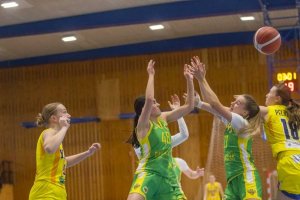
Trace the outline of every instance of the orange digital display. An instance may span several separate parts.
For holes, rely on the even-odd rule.
[[[296,90],[297,90],[297,73],[295,72],[278,72],[276,78],[277,76],[277,81],[279,82],[283,82],[289,87],[292,92]]]

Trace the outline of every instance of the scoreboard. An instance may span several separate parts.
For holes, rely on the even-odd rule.
[[[295,72],[278,72],[276,75],[278,83],[279,82],[283,82],[289,87],[292,92],[297,90],[297,84],[298,86],[297,77],[297,73]]]

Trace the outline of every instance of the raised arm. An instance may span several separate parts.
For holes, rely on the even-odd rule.
[[[177,120],[179,128],[179,133],[175,134],[176,135],[171,136],[171,142],[172,148],[179,145],[180,144],[187,140],[189,136],[189,133],[185,122],[183,118],[184,117],[182,117]],[[180,106],[180,101],[179,97],[175,94],[171,96],[171,101],[168,101],[168,103],[172,111],[173,110],[178,109]]]
[[[67,166],[66,167],[68,168],[73,166],[79,163],[87,158],[91,156],[98,150],[102,147],[101,146],[99,143],[93,143],[89,148],[88,150],[81,153],[66,157],[67,162]]]
[[[184,70],[184,75],[187,81],[187,92],[188,96],[187,99],[186,104],[185,104],[181,106],[177,109],[169,112],[164,112],[160,115],[168,122],[171,122],[176,120],[190,113],[194,108],[194,94],[193,96],[194,91],[193,76],[189,70],[188,67],[188,65],[185,65]]]
[[[58,130],[50,129],[46,130],[43,136],[43,147],[46,152],[50,154],[52,154],[56,152],[63,140],[66,134],[68,129],[70,126],[69,120],[68,118],[63,116],[59,118],[59,123],[61,128]]]
[[[138,138],[143,138],[146,134],[150,126],[150,125],[149,121],[152,109],[152,106],[154,102],[154,77],[155,73],[154,66],[155,62],[152,60],[150,60],[147,67],[148,76],[148,80],[145,95],[145,104],[143,108],[140,116],[138,121],[137,128],[137,134]]]
[[[204,64],[200,62],[200,60],[198,56],[196,56],[192,58],[191,63],[192,66],[190,68],[194,76],[198,81],[200,89],[204,99],[206,100],[208,104],[210,104],[213,109],[228,121],[231,121],[232,117],[230,110],[223,106],[214,92],[210,87],[205,77],[206,73],[205,65]]]

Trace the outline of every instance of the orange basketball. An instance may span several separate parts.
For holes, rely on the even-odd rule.
[[[255,48],[260,52],[264,54],[269,55],[274,53],[280,48],[281,42],[281,38],[280,34],[275,28],[268,26],[264,26],[257,30],[254,36],[253,40]]]

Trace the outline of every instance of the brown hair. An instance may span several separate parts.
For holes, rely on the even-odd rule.
[[[283,83],[278,83],[280,84],[275,85],[276,89],[276,95],[281,97],[281,104],[287,106],[287,116],[289,119],[289,125],[292,126],[296,126],[298,131],[299,127],[300,129],[300,107],[298,103],[294,101],[291,97],[291,92],[289,88]]]
[[[42,126],[47,126],[49,120],[52,115],[56,114],[57,109],[58,105],[61,105],[61,103],[57,102],[53,103],[51,103],[44,106],[42,112],[43,113],[39,113],[36,118],[36,125],[41,127]]]
[[[243,94],[242,96],[246,99],[245,108],[248,112],[248,116],[245,118],[247,119],[249,123],[248,126],[240,130],[239,133],[246,133],[251,136],[253,136],[259,133],[262,127],[262,121],[259,113],[260,111],[259,105],[256,102],[252,96],[247,94]]]
[[[134,103],[135,114],[134,121],[133,129],[132,133],[129,138],[126,142],[130,144],[135,148],[139,148],[140,146],[140,144],[137,137],[136,128],[140,116],[143,108],[145,104],[145,97],[143,96],[137,97]]]

